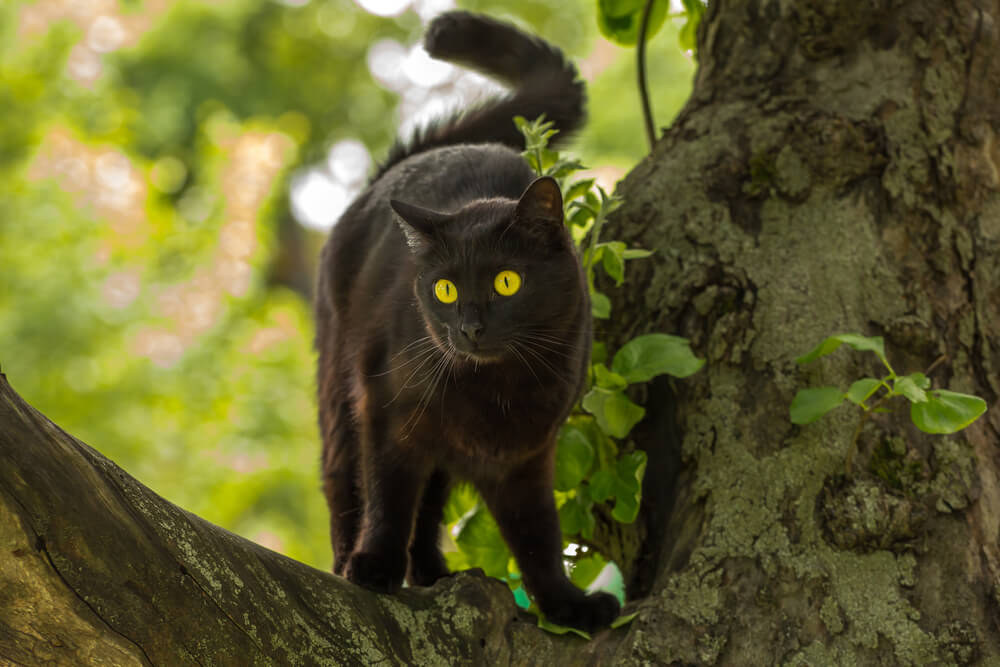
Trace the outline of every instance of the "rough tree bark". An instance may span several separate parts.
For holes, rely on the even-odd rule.
[[[639,441],[651,453],[645,489],[673,510],[651,512],[644,558],[633,567],[633,590],[648,595],[621,651],[626,664],[979,664],[1000,663],[1000,338],[1000,51],[998,2],[732,0],[710,4],[700,30],[699,67],[691,100],[651,154],[618,189],[626,201],[608,235],[659,251],[653,260],[630,265],[629,284],[645,287],[620,292],[612,335],[620,341],[647,330],[689,336],[708,361],[704,371],[684,381],[651,388],[648,407],[657,415]],[[858,416],[844,408],[807,427],[792,426],[787,410],[798,388],[839,384],[877,373],[874,359],[844,350],[802,369],[793,361],[831,333],[883,335],[896,372],[923,371],[944,355],[931,374],[935,386],[980,395],[992,407],[979,421],[955,436],[926,436],[908,423],[908,411],[872,419],[863,430],[853,476],[843,476],[845,456]]]
[[[629,627],[603,633],[590,642],[547,635],[519,620],[509,593],[497,582],[467,574],[392,597],[376,596],[230,535],[158,498],[92,450],[58,430],[0,383],[0,658],[15,662],[128,663],[558,664],[845,665],[1000,664],[1000,343],[1000,63],[1000,2],[733,0],[711,4],[700,28],[700,66],[690,102],[647,159],[620,186],[626,202],[609,225],[609,235],[658,251],[653,259],[630,264],[629,289],[616,293],[616,318],[607,333],[614,342],[651,330],[685,334],[709,362],[703,371],[683,382],[655,382],[644,396],[650,414],[634,440],[650,454],[642,523],[618,540],[641,543],[636,559],[625,564],[639,616]],[[906,414],[878,416],[865,425],[852,477],[844,476],[844,459],[857,419],[844,408],[805,428],[791,425],[787,409],[797,389],[812,384],[840,384],[876,371],[868,358],[844,351],[802,369],[793,360],[827,335],[849,331],[885,337],[893,367],[906,373],[934,366],[933,383],[984,397],[991,408],[974,426],[954,436],[925,436],[907,423]]]

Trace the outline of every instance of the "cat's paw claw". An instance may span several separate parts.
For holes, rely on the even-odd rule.
[[[398,558],[388,557],[377,553],[355,552],[350,557],[344,570],[344,576],[351,582],[376,592],[390,594],[395,592],[400,588],[405,571],[405,561]]]

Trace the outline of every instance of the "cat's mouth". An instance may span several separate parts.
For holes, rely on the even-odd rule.
[[[447,338],[447,342],[451,352],[457,357],[462,360],[479,364],[484,364],[495,363],[504,359],[506,349],[502,348],[496,348],[477,342],[469,341],[461,338],[456,339],[449,330]]]

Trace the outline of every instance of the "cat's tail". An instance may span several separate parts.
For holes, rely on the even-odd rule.
[[[579,80],[577,71],[558,48],[509,24],[485,16],[462,11],[451,11],[434,18],[427,31],[424,43],[429,55],[483,73],[512,88],[510,92],[444,118],[436,120],[416,131],[408,141],[397,141],[376,175],[376,179],[391,167],[409,156],[442,146],[466,143],[498,142],[519,150],[524,149],[524,139],[513,123],[513,116],[520,115],[531,121],[544,113],[560,132],[549,143],[556,145],[582,126],[586,117],[586,96],[583,82]]]

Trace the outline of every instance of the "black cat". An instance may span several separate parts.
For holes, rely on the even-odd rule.
[[[562,540],[552,488],[556,435],[582,388],[590,353],[590,308],[584,275],[563,219],[561,193],[552,178],[535,178],[519,154],[524,140],[511,121],[514,114],[534,118],[545,112],[565,136],[584,122],[585,93],[575,70],[558,49],[507,24],[463,11],[440,15],[430,26],[424,44],[432,56],[479,69],[513,86],[512,93],[428,126],[408,143],[396,145],[374,179],[336,224],[322,253],[316,302],[320,423],[322,428],[324,488],[330,510],[335,572],[375,591],[394,592],[406,576],[413,585],[428,585],[448,573],[439,545],[439,526],[452,478],[470,479],[482,495],[520,567],[525,585],[550,621],[591,631],[606,626],[619,614],[617,599],[605,593],[585,594],[567,579],[562,564]]]

